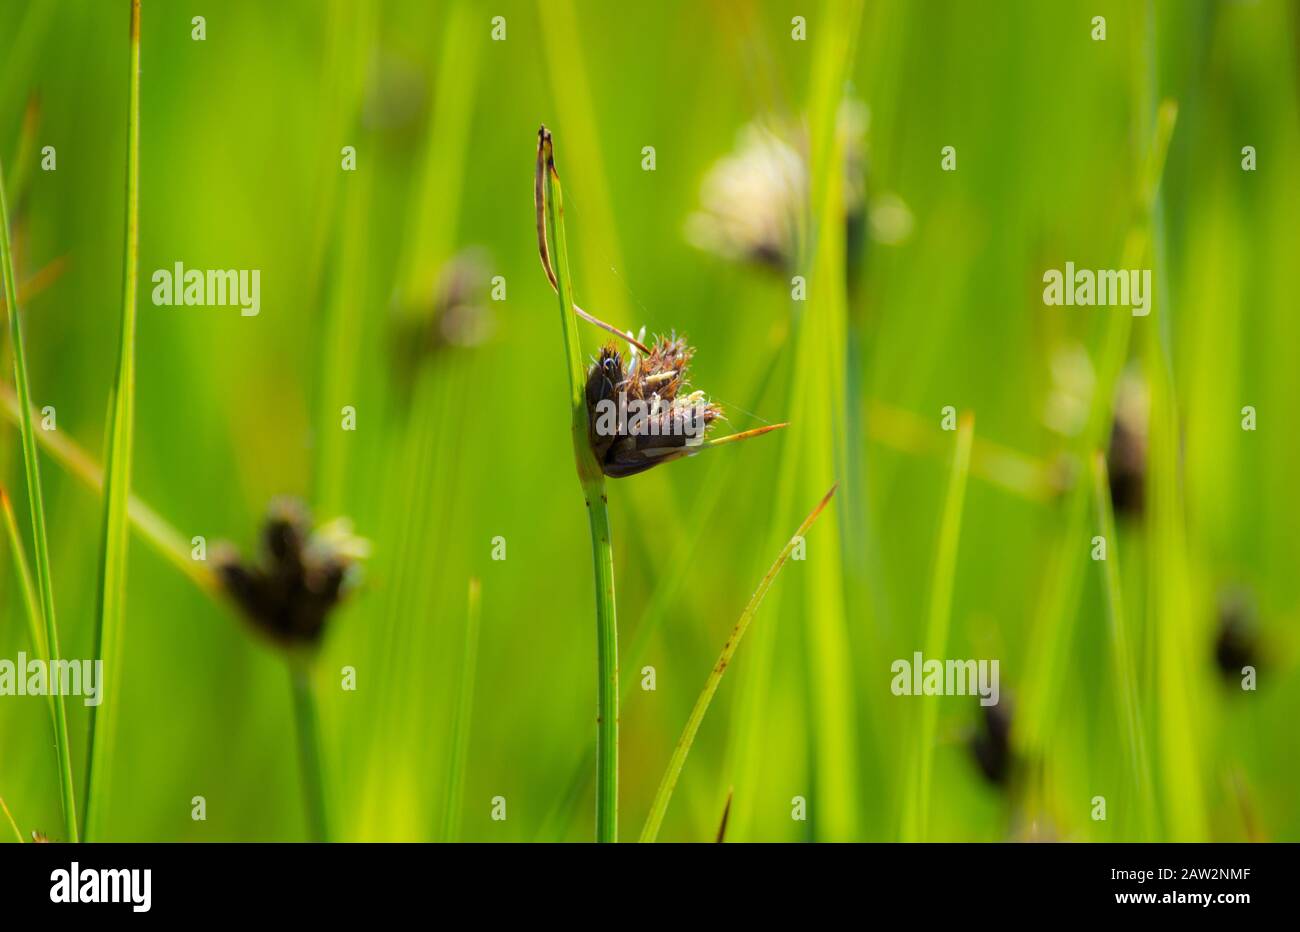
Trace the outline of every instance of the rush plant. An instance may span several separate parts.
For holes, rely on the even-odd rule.
[[[613,553],[605,479],[632,475],[693,452],[765,433],[786,425],[771,425],[707,441],[701,432],[692,446],[679,428],[687,420],[709,426],[721,413],[698,392],[684,394],[686,366],[693,350],[677,338],[657,341],[653,349],[577,307],[574,300],[564,223],[561,184],[555,165],[551,133],[543,125],[539,130],[534,193],[540,258],[547,277],[557,293],[568,375],[571,430],[578,476],[589,518],[596,589],[597,654],[596,839],[600,842],[617,842],[618,796],[618,654]],[[615,429],[612,433],[598,428],[598,407],[620,393],[651,401],[643,432]],[[638,353],[627,367],[613,345],[606,346],[590,369],[585,372],[577,326],[578,317],[623,339]]]

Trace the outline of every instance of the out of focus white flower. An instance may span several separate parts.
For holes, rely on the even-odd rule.
[[[688,239],[697,247],[731,260],[751,261],[784,269],[795,251],[797,217],[807,201],[807,169],[804,157],[774,130],[753,122],[741,131],[737,149],[714,164],[705,176],[701,188],[701,209],[689,217],[686,230]]]
[[[805,129],[770,121],[753,121],[740,131],[736,148],[709,168],[701,185],[700,208],[687,219],[686,236],[693,245],[730,260],[753,262],[783,271],[790,268],[798,254],[800,225],[809,213],[808,144]],[[889,246],[901,243],[910,235],[913,225],[911,212],[897,195],[879,194],[867,210],[867,140],[870,118],[868,106],[860,100],[846,97],[837,113],[836,129],[844,156],[843,210],[851,252],[865,225],[872,238]]]

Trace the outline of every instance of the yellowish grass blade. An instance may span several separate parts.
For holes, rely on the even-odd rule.
[[[659,786],[640,838],[641,842],[652,842],[656,839],[673,792],[699,729],[723,676],[760,604],[793,550],[828,504],[836,489],[833,485],[813,510],[804,520],[762,579],[734,627],[707,679],[704,688],[689,717]],[[719,841],[726,825],[726,814],[719,832]],[[731,797],[729,793],[727,809],[729,813]]]

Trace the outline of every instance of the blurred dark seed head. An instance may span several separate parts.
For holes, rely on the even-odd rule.
[[[1144,511],[1147,462],[1149,401],[1144,380],[1134,374],[1128,374],[1122,380],[1119,387],[1107,458],[1110,492],[1114,509],[1117,517],[1139,518]]]
[[[1243,667],[1250,666],[1258,668],[1260,654],[1257,615],[1253,597],[1248,589],[1234,587],[1223,590],[1218,598],[1216,635],[1214,647],[1215,662],[1225,681],[1236,685],[1240,683]]]
[[[259,633],[284,648],[314,648],[320,644],[329,615],[354,585],[359,571],[358,561],[368,555],[368,543],[352,535],[349,523],[341,519],[314,529],[307,509],[297,500],[282,498],[272,502],[263,528],[261,562],[243,560],[231,545],[218,545],[212,559],[224,589]]]
[[[404,381],[409,382],[415,370],[422,361],[451,349],[463,349],[481,345],[490,338],[495,328],[495,321],[490,307],[488,263],[484,252],[476,247],[462,251],[445,263],[438,277],[423,300],[396,308],[397,322],[393,332],[394,354],[399,363],[398,371]]]
[[[986,780],[995,786],[1006,789],[1009,785],[1015,760],[1011,744],[1011,733],[1013,721],[1009,700],[1004,697],[997,705],[981,706],[979,720],[970,740],[970,750],[975,761]]]
[[[614,343],[606,344],[589,370],[586,383],[589,441],[604,474],[612,478],[631,476],[693,452],[713,422],[723,413],[699,391],[686,393],[688,366],[695,350],[675,335],[655,340],[648,355],[633,354],[626,366]],[[640,407],[649,414],[639,431],[634,413]],[[627,415],[618,417],[611,431],[609,411],[616,411],[626,407]]]

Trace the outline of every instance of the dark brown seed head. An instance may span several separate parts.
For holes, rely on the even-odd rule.
[[[1014,763],[1014,754],[1011,744],[1012,717],[1009,702],[1004,700],[995,705],[982,707],[979,723],[970,741],[970,749],[975,761],[986,780],[998,787],[1005,788],[1009,785]]]
[[[605,345],[588,371],[585,394],[588,411],[589,441],[604,474],[613,478],[629,476],[691,453],[704,439],[709,426],[721,415],[721,408],[706,400],[702,392],[686,393],[688,365],[694,351],[684,340],[675,336],[654,341],[649,354],[635,355],[627,366],[613,343]]]
[[[1214,650],[1215,662],[1225,681],[1239,684],[1244,666],[1259,667],[1259,649],[1256,613],[1252,597],[1248,591],[1234,588],[1225,590],[1218,599],[1217,628]]]
[[[1145,384],[1137,375],[1127,375],[1120,384],[1108,450],[1107,463],[1112,503],[1117,517],[1139,518],[1144,510],[1147,467],[1148,423],[1148,401]]]
[[[365,553],[365,543],[352,536],[345,523],[337,522],[314,529],[306,508],[292,499],[279,499],[272,503],[262,533],[261,563],[244,560],[229,544],[219,547],[213,561],[224,589],[259,633],[285,648],[314,648],[320,644],[330,612],[341,602],[358,569],[357,562]]]

